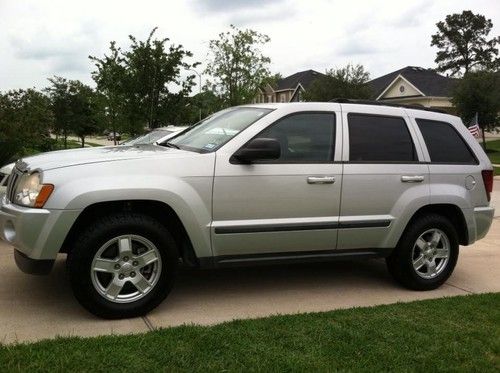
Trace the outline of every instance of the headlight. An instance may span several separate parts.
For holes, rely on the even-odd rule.
[[[23,175],[17,184],[15,195],[15,203],[29,207],[35,207],[39,208],[43,207],[53,190],[53,185],[49,184],[40,184],[40,175],[37,171],[31,174],[23,174]]]

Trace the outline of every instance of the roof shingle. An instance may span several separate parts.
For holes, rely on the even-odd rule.
[[[313,81],[322,76],[325,75],[321,73],[313,70],[307,70],[305,71],[301,71],[279,80],[275,89],[276,91],[290,89],[292,90],[296,88],[299,82],[305,90],[311,85]]]
[[[456,83],[457,79],[443,76],[431,69],[427,69],[413,66],[408,66],[372,80],[368,83],[372,88],[375,97],[377,97],[386,89],[388,85],[392,83],[397,76],[401,75],[411,83],[426,96],[451,97],[453,88]]]

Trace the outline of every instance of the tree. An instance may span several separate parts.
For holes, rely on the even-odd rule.
[[[366,84],[369,80],[370,76],[362,65],[355,65],[349,64],[342,68],[327,70],[326,75],[317,78],[304,93],[303,98],[306,101],[321,101],[326,102],[336,98],[365,99],[370,99],[372,95],[370,87]]]
[[[51,85],[45,89],[51,100],[52,111],[54,115],[54,132],[58,135],[62,135],[65,149],[67,148],[67,137],[69,136],[71,128],[71,123],[70,119],[71,113],[70,108],[71,104],[70,103],[69,82],[64,78],[56,76],[48,79]]]
[[[267,85],[265,84],[269,84],[271,87],[275,87],[277,84],[279,80],[283,79],[281,73],[276,73],[266,76],[265,76],[260,85],[261,87]]]
[[[85,137],[92,134],[97,133],[100,128],[99,124],[100,104],[98,95],[92,88],[78,81],[70,81],[70,109],[71,113],[70,118],[70,124],[71,132],[78,136],[81,140],[81,147],[85,147]]]
[[[500,72],[476,71],[478,72],[470,72],[457,82],[453,92],[452,102],[457,109],[458,113],[467,125],[477,113],[480,127],[482,131],[483,141],[483,145],[486,150],[486,145],[484,133],[485,130],[492,130],[500,124]]]
[[[190,75],[184,80],[180,79],[181,70],[186,71],[198,65],[197,63],[191,64],[184,61],[188,57],[192,57],[192,53],[184,49],[182,45],[173,44],[167,47],[168,38],[158,40],[153,38],[157,28],[153,28],[146,41],[138,41],[134,36],[129,36],[131,43],[130,50],[124,53],[124,61],[133,85],[132,89],[139,98],[139,111],[147,121],[149,128],[158,127],[182,99],[190,93],[193,85],[194,75]],[[179,88],[176,93],[172,92],[168,86],[172,84]]]
[[[67,148],[67,136],[72,133],[78,136],[81,140],[83,148],[85,143],[85,137],[98,131],[99,127],[99,123],[100,107],[99,102],[100,98],[92,88],[76,80],[69,80],[56,76],[49,79],[51,86],[46,89],[50,97],[55,120],[55,131],[63,136],[64,140],[64,148]]]
[[[24,90],[20,89],[7,92],[4,94],[0,94],[0,164],[4,164],[15,157],[21,156],[25,153],[30,153],[36,150],[40,150],[44,151],[51,150],[52,144],[49,135],[49,130],[53,124],[53,117],[49,99],[41,92],[31,89]]]
[[[131,85],[121,52],[120,48],[116,47],[115,41],[110,43],[110,54],[100,58],[88,56],[95,64],[97,70],[92,72],[92,77],[96,84],[98,93],[100,95],[103,108],[103,117],[106,128],[104,129],[110,130],[115,133],[122,132],[126,127],[125,118],[130,116],[134,111],[134,103],[136,100],[132,92],[126,92]],[[134,126],[128,126],[129,132],[136,132],[130,128]],[[136,123],[132,118],[131,122]]]
[[[268,66],[271,60],[262,54],[260,47],[271,40],[268,36],[250,29],[240,30],[232,25],[230,31],[219,34],[219,38],[210,41],[209,46],[211,55],[205,73],[213,78],[207,82],[207,88],[222,98],[227,106],[233,106],[251,102],[257,91],[257,89],[265,77],[269,75],[269,71]]]
[[[114,131],[118,129],[133,133],[141,132],[146,124],[150,128],[172,123],[180,104],[191,91],[193,85],[194,75],[190,75],[185,79],[181,79],[181,72],[186,71],[197,65],[188,63],[184,59],[193,56],[191,52],[184,49],[182,45],[167,45],[169,38],[154,39],[154,35],[157,29],[155,27],[144,42],[130,35],[131,46],[126,50],[121,50],[112,41],[110,47],[110,54],[100,58],[90,56],[97,69],[92,74],[93,78],[97,84],[97,90],[103,95],[105,99],[110,128]]]
[[[181,115],[178,122],[180,124],[193,124],[199,121],[200,115],[201,113],[201,118],[205,118],[210,115],[224,108],[224,103],[221,98],[213,93],[212,91],[204,90],[204,91],[191,97],[186,98],[186,101],[184,106],[184,110],[180,111]]]
[[[442,72],[449,71],[452,76],[463,73],[467,73],[475,69],[482,69],[495,70],[500,66],[500,62],[497,45],[500,41],[500,37],[494,37],[488,41],[487,38],[493,26],[491,19],[486,19],[483,15],[475,14],[470,11],[464,11],[460,14],[447,15],[444,22],[441,21],[436,24],[438,32],[432,36],[431,46],[436,46],[439,50],[437,53],[435,61],[438,66],[437,70]]]

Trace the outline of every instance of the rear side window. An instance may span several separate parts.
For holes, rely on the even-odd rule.
[[[349,160],[352,162],[413,162],[417,160],[413,143],[405,121],[402,117],[396,117],[372,115],[349,113],[348,116],[349,138]]]
[[[444,122],[421,119],[416,119],[416,121],[426,144],[432,163],[462,164],[478,164],[476,159],[460,134],[455,130],[451,124]]]

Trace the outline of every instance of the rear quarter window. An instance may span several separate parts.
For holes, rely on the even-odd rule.
[[[427,147],[430,157],[432,163],[457,164],[476,164],[478,163],[476,158],[465,141],[455,128],[450,123],[424,119],[416,119],[417,124],[421,132]]]

